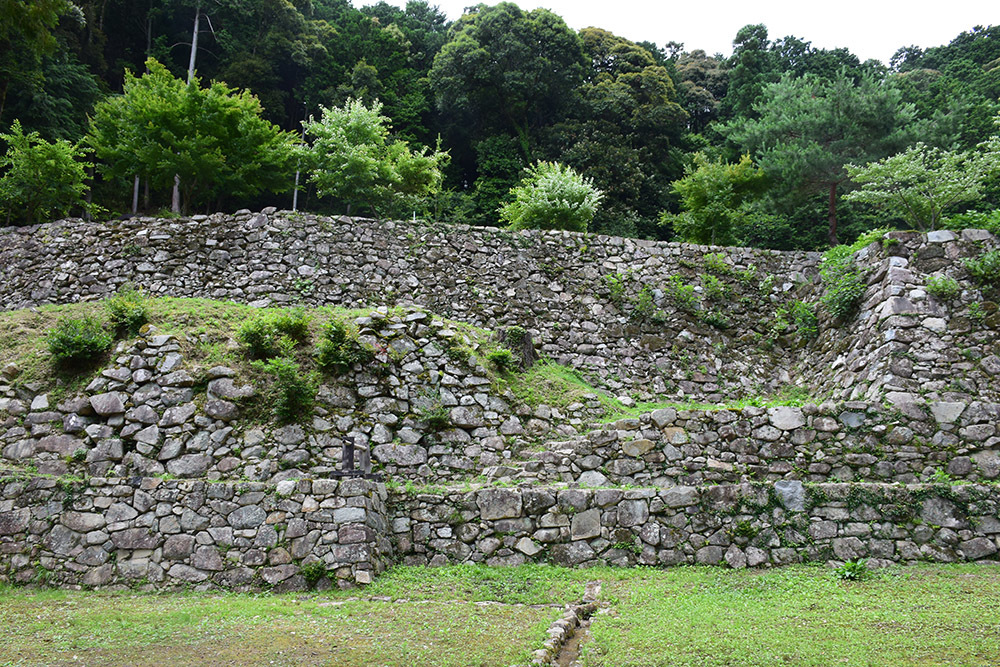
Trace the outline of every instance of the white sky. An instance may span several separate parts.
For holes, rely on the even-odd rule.
[[[748,24],[764,23],[772,40],[792,35],[810,42],[817,48],[847,47],[863,61],[874,57],[887,65],[894,52],[902,46],[916,45],[924,48],[946,44],[959,34],[978,26],[1000,25],[1000,0],[843,0],[822,2],[801,0],[711,0],[704,2],[657,0],[550,0],[539,2],[515,0],[525,10],[544,7],[563,17],[570,27],[577,30],[591,26],[602,28],[633,41],[651,41],[661,46],[670,41],[682,42],[687,50],[702,49],[711,54],[731,55],[733,39],[740,28]],[[464,7],[477,4],[475,0],[429,0],[429,4],[438,6],[452,21],[460,16]],[[355,6],[375,4],[376,0],[352,0]],[[387,0],[392,4],[405,8],[406,0]]]

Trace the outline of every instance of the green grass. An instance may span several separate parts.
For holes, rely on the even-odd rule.
[[[660,665],[993,665],[1000,654],[1000,565],[923,565],[880,570],[864,582],[841,581],[830,568],[805,566],[759,571],[683,567],[666,570],[597,568],[576,570],[540,565],[505,568],[466,565],[437,568],[394,568],[361,591],[271,595],[189,593],[153,594],[37,590],[0,588],[5,642],[0,642],[0,665],[88,664],[385,665],[394,667],[525,664],[546,637],[545,631],[566,604],[580,599],[586,581],[601,580],[601,610],[592,618],[591,639],[583,645],[583,662],[590,667]]]
[[[595,615],[592,626],[593,641],[585,646],[586,666],[717,665],[993,665],[1000,654],[1000,566],[960,565],[955,566],[915,566],[883,570],[864,582],[842,582],[830,570],[822,567],[797,567],[765,571],[734,571],[706,568],[685,568],[642,573],[633,578],[605,583],[603,594],[612,604],[612,613]]]
[[[459,566],[438,569],[398,568],[383,575],[360,596],[359,591],[334,591],[312,595],[148,594],[0,589],[5,641],[0,644],[0,665],[86,664],[91,665],[167,664],[404,665],[497,665],[524,664],[545,639],[548,626],[562,613],[562,604],[580,598],[586,575],[578,571],[533,566],[509,570]]]

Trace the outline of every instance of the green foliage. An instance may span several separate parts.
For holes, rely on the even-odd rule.
[[[336,374],[346,373],[355,363],[365,363],[373,359],[373,352],[361,345],[354,331],[338,319],[333,319],[326,326],[317,345],[316,355],[317,363],[322,370]]]
[[[250,357],[257,359],[266,359],[280,355],[290,355],[297,344],[308,342],[309,332],[308,328],[309,318],[303,309],[264,311],[256,314],[242,325],[237,333],[237,339],[246,346]]]
[[[713,245],[733,245],[737,239],[738,229],[746,213],[745,204],[757,197],[766,190],[768,183],[766,174],[753,163],[748,154],[743,155],[737,163],[733,164],[719,160],[711,161],[702,153],[696,153],[683,178],[673,183],[673,191],[679,196],[683,212],[676,215],[666,212],[661,215],[661,224],[670,225],[681,238],[689,242]]]
[[[951,300],[958,296],[961,291],[960,285],[955,279],[945,275],[935,275],[927,276],[926,283],[926,291],[930,294],[942,300]]]
[[[867,579],[871,576],[871,571],[867,568],[866,564],[862,559],[856,560],[848,560],[841,565],[834,569],[834,575],[839,579],[846,581],[861,581]]]
[[[502,372],[508,372],[514,369],[516,365],[513,353],[508,348],[491,350],[487,355],[487,360],[498,370]]]
[[[608,289],[610,301],[620,308],[625,302],[626,276],[622,274],[616,273],[604,275],[603,279]]]
[[[788,304],[778,309],[776,313],[773,328],[774,332],[779,335],[785,332],[790,326],[794,327],[794,331],[805,340],[810,340],[818,336],[818,321],[815,304],[810,304],[799,300],[795,300]]]
[[[706,274],[700,274],[704,298],[709,301],[723,301],[728,297],[729,291],[727,286],[717,276]]]
[[[91,210],[84,197],[87,168],[93,165],[85,161],[86,150],[64,140],[49,142],[41,138],[37,132],[24,133],[19,121],[15,120],[8,134],[0,134],[0,140],[8,146],[6,152],[0,159],[0,213],[8,223],[32,224],[67,215],[74,208]]]
[[[314,588],[320,580],[328,575],[327,566],[322,560],[317,560],[299,567],[299,572],[303,577],[310,588]]]
[[[254,362],[254,367],[273,377],[273,413],[282,424],[300,421],[310,416],[318,388],[318,380],[313,372],[304,372],[296,362],[286,357],[278,357]]]
[[[83,366],[96,362],[99,357],[111,347],[113,338],[100,321],[93,317],[86,316],[81,318],[68,318],[59,320],[56,326],[47,333],[48,348],[56,363],[63,366]]]
[[[963,263],[966,269],[974,281],[981,286],[987,287],[1000,288],[1000,250],[991,250],[980,254],[979,256],[965,259]]]
[[[706,253],[703,258],[706,269],[711,273],[718,276],[725,276],[731,274],[733,270],[726,260],[726,256],[722,253]],[[752,268],[755,272],[755,267]]]
[[[148,301],[141,290],[130,284],[125,284],[116,295],[105,300],[104,305],[111,325],[119,335],[127,334],[132,335],[136,334],[141,326],[146,323],[148,316]]]
[[[675,304],[681,310],[690,313],[695,313],[699,307],[699,301],[694,286],[685,284],[681,276],[673,275],[669,279],[665,287],[665,291],[667,295]]]
[[[171,188],[177,175],[184,211],[188,211],[196,202],[234,197],[250,197],[262,191],[280,192],[289,189],[297,135],[283,131],[261,117],[260,101],[247,91],[238,92],[217,81],[204,89],[197,78],[186,84],[172,75],[163,65],[152,58],[146,61],[147,73],[138,78],[126,71],[122,95],[109,97],[97,105],[87,142],[95,148],[102,172],[113,178],[128,179],[135,175],[147,176],[154,187]]]
[[[821,278],[824,284],[824,293],[821,298],[821,302],[829,313],[837,320],[844,321],[854,314],[864,294],[865,286],[860,273],[855,267],[851,259],[852,252],[845,254],[828,252],[824,257],[821,267]]]
[[[418,151],[411,150],[405,141],[390,141],[389,118],[381,115],[382,104],[375,100],[369,108],[361,100],[351,99],[342,107],[322,108],[322,116],[318,121],[311,118],[304,125],[306,135],[313,138],[312,144],[300,152],[312,167],[309,178],[321,196],[330,196],[347,205],[348,213],[352,204],[364,203],[373,210],[402,210],[438,193],[442,182],[442,170],[449,160],[448,154],[438,149],[430,153],[425,146]]]
[[[808,74],[798,77],[788,71],[779,81],[767,85],[753,107],[755,114],[732,121],[720,130],[744,150],[755,152],[764,171],[791,190],[827,194],[828,241],[831,246],[838,243],[836,202],[838,191],[848,178],[844,165],[850,162],[871,162],[896,152],[909,143],[914,112],[912,106],[904,104],[899,90],[866,73],[856,78],[843,69],[830,78]]]
[[[699,317],[704,323],[719,329],[726,329],[732,326],[731,322],[725,314],[718,310],[712,309],[701,313]]]
[[[990,156],[979,153],[947,151],[918,143],[903,152],[860,167],[852,164],[846,166],[849,177],[862,187],[844,196],[846,200],[870,204],[901,218],[914,228],[924,231],[934,230],[940,226],[945,210],[959,203],[978,201],[981,197],[980,189],[987,174]]]
[[[585,232],[603,197],[603,193],[594,187],[591,179],[583,177],[572,169],[555,162],[541,161],[527,169],[525,178],[511,190],[513,201],[500,208],[500,218],[513,229],[552,229]]]

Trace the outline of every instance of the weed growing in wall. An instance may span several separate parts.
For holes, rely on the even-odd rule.
[[[280,422],[287,423],[299,421],[306,417],[310,416],[318,388],[318,380],[314,372],[303,372],[298,363],[289,358],[279,357],[263,361],[254,362],[254,367],[273,377],[273,413]]]
[[[990,287],[996,289],[1000,289],[1000,250],[993,250],[983,253],[973,258],[964,259],[964,265],[974,282],[983,287]]]
[[[837,246],[823,255],[820,273],[825,290],[820,302],[836,320],[843,321],[849,318],[857,309],[864,294],[865,286],[859,271],[854,265],[852,259],[854,251],[851,246]]]
[[[321,338],[316,347],[316,358],[318,366],[325,371],[339,375],[347,372],[354,364],[367,362],[373,359],[373,352],[360,344],[354,331],[341,321],[333,319],[324,327]]]
[[[947,301],[953,299],[958,296],[961,290],[959,283],[953,278],[948,276],[935,274],[927,277],[926,282],[926,289],[928,293],[943,301]]]
[[[680,276],[674,275],[669,278],[666,287],[666,293],[679,309],[692,314],[698,311],[699,305],[698,298],[696,294],[694,286],[685,284]]]
[[[250,356],[256,359],[266,359],[278,356],[289,356],[297,345],[306,343],[309,339],[309,317],[303,309],[268,311],[260,312],[241,326],[237,334],[237,339],[245,345]]]

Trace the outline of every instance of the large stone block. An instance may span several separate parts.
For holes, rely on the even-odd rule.
[[[520,517],[522,509],[522,497],[520,492],[512,489],[482,489],[476,495],[476,502],[483,520],[494,520]]]

